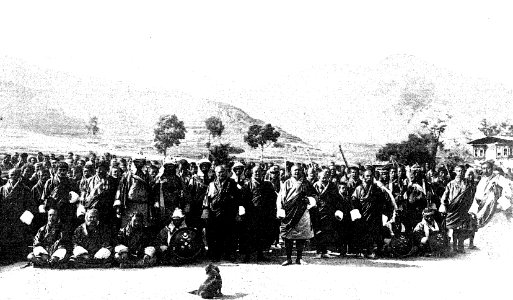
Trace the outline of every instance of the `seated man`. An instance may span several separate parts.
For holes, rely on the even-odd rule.
[[[168,251],[173,234],[178,230],[182,228],[186,228],[184,216],[180,208],[176,208],[172,215],[171,223],[163,228],[160,232],[157,238],[158,248],[161,262],[166,263],[172,263],[172,257],[170,251]]]
[[[421,222],[416,225],[413,231],[415,250],[418,250],[418,254],[430,255],[433,254],[440,255],[445,250],[446,244],[445,236],[441,234],[440,227],[434,217],[437,210],[430,208],[425,208],[422,213],[423,218]]]
[[[56,266],[68,258],[68,252],[66,249],[68,245],[67,241],[63,240],[63,235],[61,223],[59,221],[58,214],[55,209],[50,209],[48,212],[47,224],[39,229],[34,239],[33,250],[26,258],[35,266]]]
[[[92,265],[97,264],[98,266],[107,265],[111,256],[110,234],[99,225],[98,218],[98,211],[95,209],[91,209],[86,212],[85,219],[85,223],[76,228],[73,235],[73,253],[72,260],[79,265],[83,263]]]
[[[123,228],[119,232],[117,236],[117,245],[115,248],[115,258],[119,263],[121,268],[130,267],[148,267],[154,265],[156,261],[155,248],[152,244],[153,240],[151,236],[151,232],[144,227],[144,214],[137,212],[132,215],[130,222]]]

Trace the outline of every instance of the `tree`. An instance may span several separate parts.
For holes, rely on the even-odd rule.
[[[435,161],[435,157],[432,156],[429,148],[432,141],[430,136],[426,136],[426,134],[410,134],[407,141],[404,141],[400,143],[389,143],[377,151],[376,157],[378,160],[385,161],[390,161],[391,157],[399,163],[409,165],[416,163],[422,164],[427,162],[431,163]]]
[[[478,128],[484,135],[488,137],[491,136],[495,136],[501,133],[501,128],[496,124],[489,123],[486,119],[484,119],[480,122],[480,126],[482,126]]]
[[[443,144],[440,140],[442,133],[444,133],[447,126],[446,123],[447,120],[443,120],[438,118],[436,121],[431,121],[425,120],[421,122],[423,129],[429,132],[423,136],[431,141],[428,146],[429,151],[430,155],[433,159],[433,163],[436,158],[437,154],[439,148],[443,148]],[[453,118],[451,115],[447,115],[447,119]]]
[[[261,147],[261,161],[263,161],[264,148],[270,145],[274,142],[277,142],[277,140],[280,136],[280,132],[278,132],[271,124],[267,124],[263,126],[257,125],[251,125],[248,130],[247,134],[244,136],[244,140],[250,147],[255,148]]]
[[[92,116],[89,120],[88,125],[87,123],[86,127],[88,131],[88,134],[96,135],[96,134],[99,130],[98,123],[98,119],[96,116]]]
[[[165,157],[167,154],[167,149],[176,145],[177,147],[180,143],[180,140],[184,139],[187,131],[184,125],[184,122],[179,120],[175,115],[162,115],[159,119],[154,130],[154,134],[155,136],[154,141],[154,145],[158,152],[163,154]]]
[[[229,155],[233,153],[238,154],[245,152],[244,151],[244,150],[240,148],[234,147],[228,143],[226,144],[220,144],[212,146],[209,149],[209,160],[213,162],[214,162],[215,165],[227,164],[231,161],[232,161],[234,157]]]
[[[209,132],[209,140],[207,146],[207,148],[209,148],[211,143],[211,138],[220,137],[222,134],[225,128],[220,118],[213,116],[206,119],[205,122],[206,127]]]

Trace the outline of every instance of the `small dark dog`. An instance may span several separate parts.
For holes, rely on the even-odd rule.
[[[196,293],[204,299],[211,299],[215,297],[220,297],[224,294],[221,293],[222,283],[220,272],[218,267],[211,263],[205,267],[205,270],[207,275],[207,279],[200,286]]]

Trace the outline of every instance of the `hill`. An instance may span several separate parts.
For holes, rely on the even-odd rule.
[[[0,77],[0,110],[2,118],[0,130],[4,137],[3,150],[16,150],[20,147],[29,151],[43,150],[54,151],[111,151],[123,153],[132,153],[142,151],[150,155],[157,155],[152,147],[154,126],[159,116],[165,114],[175,114],[185,123],[187,130],[186,138],[179,147],[170,150],[173,155],[193,157],[200,157],[206,154],[205,144],[209,136],[204,121],[211,116],[220,117],[226,128],[222,137],[214,142],[230,143],[245,150],[244,158],[259,157],[259,151],[250,149],[243,141],[243,137],[250,125],[256,124],[263,125],[264,121],[254,118],[235,106],[219,102],[194,98],[184,93],[142,89],[138,90],[119,83],[111,83],[94,79],[86,80],[75,78],[67,74],[36,68],[11,59],[5,64]],[[287,149],[298,148],[308,152],[315,157],[324,155],[321,151],[304,142],[298,137],[275,126],[281,134],[279,141],[286,146],[282,149],[269,148],[266,153],[269,158],[282,159]],[[91,115],[98,117],[100,132],[94,137],[87,135],[86,124]],[[298,155],[307,157],[304,153]]]

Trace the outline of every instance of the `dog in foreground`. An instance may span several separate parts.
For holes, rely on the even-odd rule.
[[[206,273],[207,277],[205,281],[201,284],[196,293],[196,294],[200,296],[204,299],[211,299],[215,297],[219,297],[223,296],[221,291],[222,285],[222,281],[219,269],[215,264],[209,263],[205,268]]]

